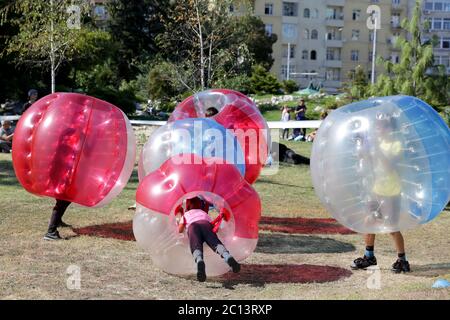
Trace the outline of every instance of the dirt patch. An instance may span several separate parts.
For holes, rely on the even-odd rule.
[[[350,277],[352,273],[350,270],[337,267],[327,266],[322,266],[306,264],[297,265],[293,264],[279,264],[275,265],[253,264],[244,264],[239,274],[228,273],[221,277],[220,278],[224,286],[231,286],[239,284],[251,284],[261,286],[270,283],[320,283],[336,281],[342,278]]]
[[[340,225],[336,220],[332,219],[304,218],[286,218],[262,217],[260,224],[260,230],[293,234],[353,234],[354,232]],[[72,229],[76,234],[106,238],[110,238],[128,241],[135,241],[132,229],[132,221],[98,225]]]
[[[355,232],[341,225],[335,219],[321,218],[288,218],[266,217],[262,217],[260,223],[260,229],[274,232],[278,232],[294,234],[354,234]]]

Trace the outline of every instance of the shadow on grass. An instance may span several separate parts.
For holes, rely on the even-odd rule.
[[[324,238],[313,236],[292,235],[278,234],[260,234],[256,251],[256,252],[270,254],[302,254],[325,253],[338,253],[351,252],[357,249],[351,244],[328,238]]]
[[[293,264],[263,265],[253,264],[243,264],[241,268],[241,272],[237,274],[228,273],[216,279],[222,283],[222,287],[233,290],[236,285],[243,284],[248,284],[255,287],[263,287],[267,284],[274,283],[323,283],[337,281],[343,278],[349,277],[353,274],[350,270],[342,268],[330,266],[323,266],[304,264],[299,265]]]
[[[312,190],[314,189],[311,187],[304,187],[297,185],[282,183],[272,181],[267,179],[261,178],[257,179],[258,183],[274,185],[279,186],[289,187],[293,187],[301,189],[305,189]]]
[[[411,266],[412,272],[409,274],[413,276],[426,277],[437,277],[448,274],[450,273],[450,263],[436,263],[438,264],[418,265],[413,265]]]
[[[11,186],[18,186],[20,185],[15,175],[15,174],[13,166],[12,161],[6,160],[0,160],[0,185]]]

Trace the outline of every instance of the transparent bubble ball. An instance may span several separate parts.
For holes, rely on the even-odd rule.
[[[406,230],[428,222],[436,218],[450,200],[450,130],[444,121],[432,107],[419,99],[408,96],[393,96],[371,99],[347,105],[332,112],[322,123],[313,144],[311,159],[311,171],[313,183],[316,193],[328,211],[343,225],[359,233],[382,233]]]

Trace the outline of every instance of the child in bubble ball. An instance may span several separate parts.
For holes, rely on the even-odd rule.
[[[400,177],[391,163],[398,158],[403,147],[400,141],[393,138],[393,131],[395,127],[395,120],[390,114],[378,115],[375,125],[375,129],[377,134],[377,158],[374,164],[374,173],[375,177],[372,189],[372,194],[373,200],[367,202],[368,210],[372,213],[372,218],[374,223],[386,221],[393,225],[398,224],[399,215],[401,208],[401,184]],[[406,258],[404,239],[400,231],[396,231],[391,233],[398,255],[397,259],[392,266],[393,273],[410,272],[410,265]],[[377,265],[377,260],[374,254],[375,234],[366,234],[364,237],[366,247],[364,255],[365,256],[355,259],[351,265],[351,269],[365,269],[370,266]]]
[[[219,239],[216,234],[219,226],[222,220],[228,221],[230,217],[228,210],[222,209],[219,216],[213,221],[208,214],[209,204],[197,197],[186,200],[186,213],[180,204],[176,209],[175,214],[181,214],[182,218],[179,224],[178,231],[182,234],[186,228],[189,240],[191,252],[197,266],[197,279],[200,283],[206,281],[205,263],[203,259],[203,244],[206,242],[209,247],[215,252],[220,255],[231,268],[234,273],[240,272],[240,265],[230,254]]]

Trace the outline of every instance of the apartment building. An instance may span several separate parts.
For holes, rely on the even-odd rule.
[[[395,62],[399,61],[399,53],[394,47],[395,39],[401,34],[400,23],[403,18],[408,17],[411,0],[285,0],[255,0],[255,14],[261,17],[266,25],[266,32],[278,34],[278,39],[273,48],[275,61],[272,71],[281,81],[288,78],[296,80],[303,88],[313,81],[322,84],[325,89],[330,92],[338,91],[358,65],[362,66],[370,77],[372,66],[373,40],[374,32],[368,28],[367,20],[371,17],[371,12],[367,12],[369,6],[374,5],[379,6],[379,28],[377,34],[376,54]],[[382,66],[376,66],[376,74],[382,72]]]
[[[430,31],[424,34],[424,40],[428,40],[436,36],[437,42],[434,48],[434,56],[436,64],[441,64],[445,66],[449,75],[450,73],[450,0],[424,0],[422,5],[423,13],[423,20],[429,20]]]

